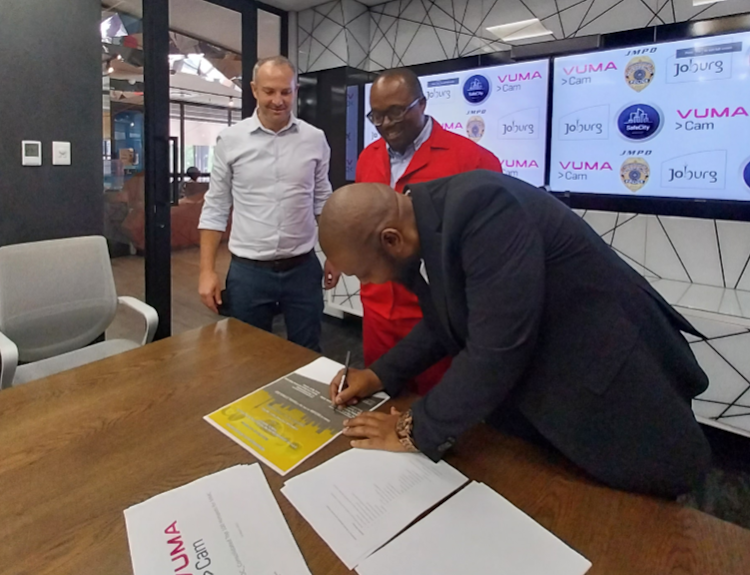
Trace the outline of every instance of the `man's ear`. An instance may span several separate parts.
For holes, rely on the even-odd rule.
[[[381,245],[386,252],[387,253],[392,256],[400,256],[404,247],[404,240],[403,236],[399,230],[395,228],[386,228],[381,231],[380,236]]]

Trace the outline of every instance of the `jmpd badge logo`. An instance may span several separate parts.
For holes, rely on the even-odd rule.
[[[477,105],[485,101],[489,96],[491,92],[491,86],[489,81],[484,75],[473,75],[466,80],[463,87],[463,93],[465,98],[470,104]]]
[[[473,116],[468,120],[466,128],[468,137],[475,142],[481,140],[485,130],[485,123],[481,116]]]
[[[742,177],[744,182],[746,186],[750,189],[750,158],[746,163],[742,171]]]
[[[655,107],[645,104],[635,104],[626,107],[618,114],[617,125],[620,132],[627,139],[639,141],[644,141],[653,138],[659,131],[662,125],[661,115]]]
[[[635,157],[630,157],[624,161],[620,169],[620,176],[621,180],[626,187],[633,192],[640,190],[648,181],[650,174],[650,168],[648,163],[643,158]]]
[[[646,88],[652,82],[655,72],[655,63],[647,56],[638,56],[631,59],[627,65],[625,71],[625,78],[629,87],[638,92]]]

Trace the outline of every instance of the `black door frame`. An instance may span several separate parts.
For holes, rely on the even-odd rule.
[[[158,313],[160,322],[154,339],[162,339],[171,335],[172,306],[171,272],[171,198],[170,173],[174,170],[169,162],[170,132],[169,7],[169,0],[143,0],[143,5],[144,97],[145,197],[145,299]],[[240,13],[242,18],[242,81],[243,85],[242,118],[252,115],[256,104],[249,86],[257,56],[257,12],[259,8],[281,17],[280,45],[282,55],[288,56],[288,15],[286,11],[251,0],[203,0]]]

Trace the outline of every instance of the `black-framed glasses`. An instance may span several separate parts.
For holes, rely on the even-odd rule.
[[[406,114],[420,102],[424,97],[419,97],[406,107],[405,108],[399,107],[390,107],[387,112],[381,113],[374,111],[369,112],[366,117],[374,126],[379,127],[383,124],[385,119],[388,118],[391,124],[398,123],[404,120]]]

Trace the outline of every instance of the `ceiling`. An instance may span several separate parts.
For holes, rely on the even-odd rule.
[[[170,0],[170,29],[198,39],[206,40],[217,46],[239,53],[241,52],[241,20],[238,13],[204,0]],[[278,48],[281,22],[278,16],[261,10],[258,14],[258,46],[259,58],[278,54]],[[102,5],[140,18],[142,14],[142,0],[102,0]]]
[[[281,9],[289,11],[299,11],[326,3],[331,0],[263,0],[263,2]],[[357,0],[359,3],[370,6],[382,4],[389,0]]]

